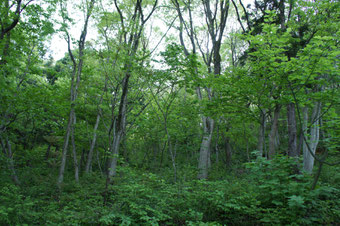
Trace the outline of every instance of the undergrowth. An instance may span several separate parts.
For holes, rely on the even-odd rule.
[[[33,183],[24,183],[20,188],[9,182],[4,182],[0,188],[0,225],[26,224],[31,225],[125,225],[268,225],[330,225],[340,222],[340,192],[336,187],[325,183],[320,184],[315,190],[311,190],[311,176],[295,173],[296,161],[283,157],[278,157],[270,161],[262,159],[246,164],[241,177],[227,176],[222,179],[212,181],[179,179],[178,183],[173,183],[153,173],[145,172],[126,166],[120,168],[118,175],[110,186],[106,187],[105,177],[95,173],[83,176],[79,184],[72,182],[63,183],[62,192],[55,187],[55,176],[42,171],[43,176],[28,179]]]

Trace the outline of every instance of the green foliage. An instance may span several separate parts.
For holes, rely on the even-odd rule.
[[[284,157],[278,157],[270,161],[261,159],[246,165],[245,174],[238,178],[230,176],[218,181],[182,180],[175,184],[169,183],[161,177],[155,174],[125,166],[120,168],[117,176],[111,185],[106,189],[104,178],[94,173],[82,177],[80,184],[72,183],[65,183],[61,192],[56,189],[54,176],[44,181],[27,179],[33,182],[21,188],[8,183],[2,185],[0,192],[0,224],[55,224],[68,225],[91,224],[116,225],[229,225],[270,224],[282,225],[333,224],[339,221],[339,202],[340,194],[339,190],[326,184],[322,184],[316,190],[310,191],[310,176],[306,175],[296,174],[296,161]]]
[[[268,225],[330,225],[340,223],[340,187],[339,166],[331,167],[324,164],[316,190],[311,190],[313,176],[300,174],[301,160],[278,155],[270,161],[261,158],[246,164],[251,159],[247,150],[255,150],[261,113],[265,112],[268,123],[275,105],[282,105],[279,125],[280,153],[286,153],[288,144],[286,120],[284,106],[288,103],[296,103],[296,113],[304,107],[312,108],[316,101],[322,103],[319,150],[328,154],[327,162],[337,162],[340,144],[339,94],[339,36],[337,16],[339,5],[332,1],[292,1],[291,16],[284,29],[279,22],[280,9],[271,1],[258,1],[260,10],[249,16],[249,25],[255,30],[239,35],[249,46],[231,36],[230,42],[222,39],[220,55],[233,57],[233,66],[222,60],[222,75],[209,74],[217,59],[215,53],[209,57],[205,53],[211,46],[199,35],[208,32],[207,27],[194,25],[195,42],[200,43],[194,54],[186,53],[183,47],[175,43],[167,43],[164,51],[159,54],[163,59],[156,62],[162,67],[157,69],[150,66],[154,52],[149,48],[158,42],[152,30],[147,27],[137,32],[155,0],[145,1],[139,6],[133,1],[117,1],[121,12],[105,5],[105,0],[95,6],[93,18],[100,34],[96,41],[86,42],[75,108],[75,143],[80,171],[80,183],[74,182],[71,142],[68,151],[64,183],[57,189],[56,180],[70,107],[70,92],[72,61],[69,55],[56,62],[52,59],[45,60],[47,42],[57,26],[51,22],[52,12],[60,2],[65,8],[59,12],[66,20],[59,23],[61,32],[71,28],[77,22],[65,14],[68,1],[25,1],[21,4],[30,3],[23,10],[18,24],[0,42],[0,225]],[[118,120],[122,84],[128,77],[129,81],[126,111],[126,126],[121,143],[117,172],[111,184],[106,184],[105,167],[113,137]],[[202,115],[214,118],[215,124],[211,147],[211,164],[209,180],[197,180],[197,160],[202,137]],[[16,17],[14,10],[18,1],[0,1],[1,29]],[[98,128],[91,173],[82,174],[92,139],[97,116],[101,116]],[[181,2],[184,20],[191,15],[186,14],[190,7],[196,15],[204,12],[200,7],[201,1]],[[191,32],[190,27],[168,20],[170,27],[182,27],[183,34]],[[231,145],[233,160],[230,167],[227,162],[227,144]],[[83,13],[86,8],[85,2],[71,4]],[[11,181],[14,170],[21,182],[17,187]],[[239,63],[237,57],[247,51],[247,61]],[[197,87],[201,87],[202,101],[196,96]],[[173,180],[173,162],[176,166],[177,180]],[[172,19],[172,7],[163,6]],[[48,160],[46,155],[48,144],[52,144]],[[213,90],[211,99],[207,98],[208,88]],[[75,60],[79,61],[76,49],[74,49]],[[219,161],[213,147],[219,150]],[[72,38],[72,48],[77,46]]]
[[[8,224],[9,225],[14,223],[17,224],[27,224],[35,221],[31,221],[36,217],[36,213],[34,210],[35,203],[29,196],[25,196],[21,193],[19,188],[12,184],[3,184],[0,188],[0,224],[4,225]]]
[[[311,183],[308,175],[299,174],[296,165],[296,159],[279,156],[270,161],[261,158],[256,161],[246,165],[251,173],[252,182],[257,190],[257,198],[261,203],[260,207],[265,211],[259,214],[259,218],[260,222],[264,222],[278,224],[328,224],[339,219],[332,212],[330,207],[334,205],[339,205],[337,200],[332,202],[326,201],[323,197],[332,196],[339,197],[339,190],[332,188],[329,189],[327,185],[321,187],[314,191],[310,191]],[[319,212],[323,212],[325,216],[321,217]],[[336,207],[335,212],[339,211]]]

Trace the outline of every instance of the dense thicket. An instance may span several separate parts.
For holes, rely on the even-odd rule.
[[[260,225],[264,224],[285,225],[330,225],[340,223],[340,201],[339,150],[340,146],[339,89],[339,18],[340,5],[337,1],[279,0],[256,0],[248,5],[242,0],[174,0],[164,1],[128,0],[90,0],[75,2],[64,0],[0,0],[0,224],[123,225]],[[50,40],[54,34],[63,37],[68,50],[61,60],[47,54],[58,47]]]

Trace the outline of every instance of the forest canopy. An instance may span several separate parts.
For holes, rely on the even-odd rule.
[[[86,0],[79,1],[58,0],[0,0],[0,225],[28,224],[69,225],[287,225],[334,225],[340,222],[340,120],[339,21],[340,3],[335,0]],[[60,57],[55,53],[63,49],[67,51]]]

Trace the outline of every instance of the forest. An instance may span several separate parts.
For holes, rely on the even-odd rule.
[[[340,72],[339,66],[340,2],[335,0],[58,0],[0,0],[0,225],[339,225],[340,219]]]

